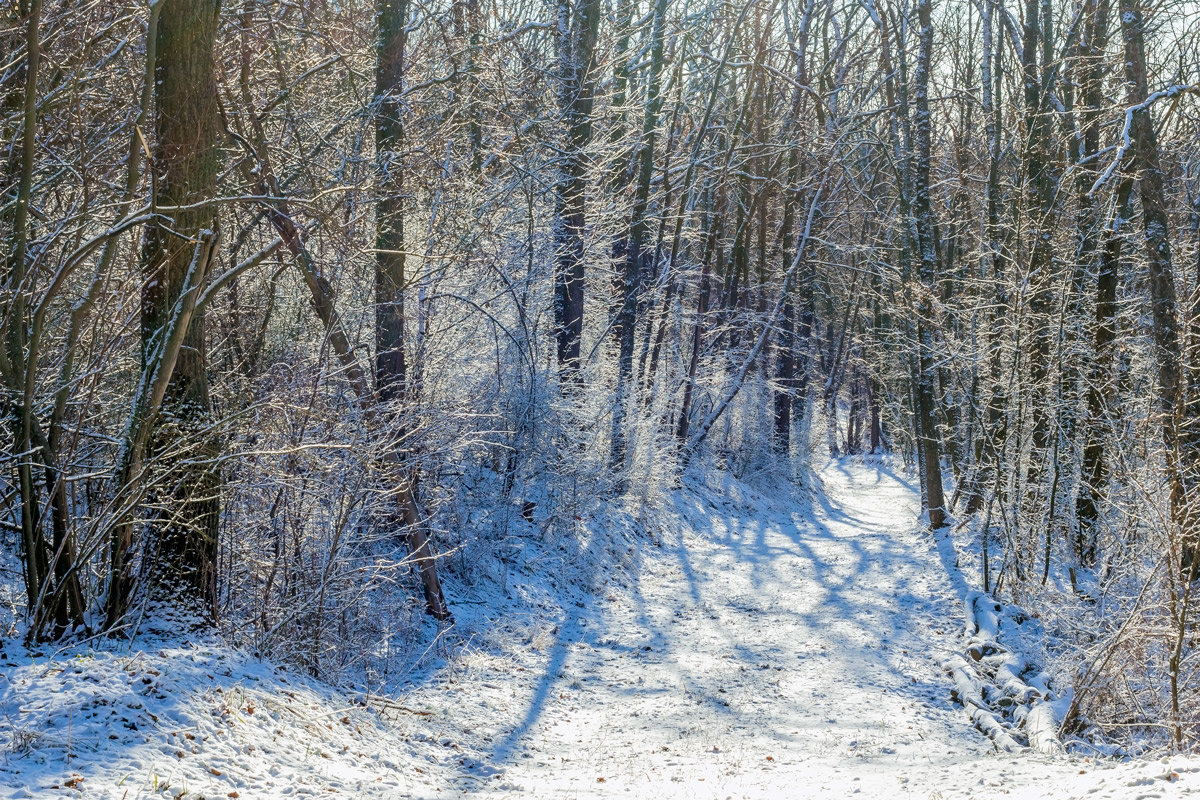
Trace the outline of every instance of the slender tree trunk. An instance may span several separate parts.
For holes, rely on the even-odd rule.
[[[1095,563],[1096,549],[1095,525],[1098,521],[1100,506],[1106,494],[1108,467],[1105,456],[1106,426],[1102,424],[1107,414],[1108,399],[1116,389],[1113,374],[1117,328],[1117,309],[1116,294],[1125,229],[1133,216],[1133,177],[1126,174],[1122,178],[1117,190],[1113,217],[1099,262],[1094,317],[1094,330],[1087,391],[1087,420],[1081,468],[1081,485],[1076,504],[1077,531],[1076,552],[1082,565],[1089,566]]]
[[[1002,251],[1000,210],[1001,188],[1001,104],[998,100],[1003,72],[1000,57],[1003,50],[996,41],[1003,11],[998,0],[985,0],[983,21],[982,100],[987,142],[988,163],[980,272],[985,284],[991,288],[992,310],[988,334],[987,401],[983,412],[976,470],[965,507],[966,514],[974,514],[982,509],[988,492],[996,488],[1005,434],[1005,422],[1009,399],[1004,384],[1003,331],[1010,303],[1003,272],[1005,264]]]
[[[6,263],[0,303],[0,320],[5,326],[3,366],[7,385],[5,403],[13,430],[17,469],[17,482],[23,575],[29,612],[33,616],[37,614],[50,572],[42,521],[42,511],[34,469],[36,454],[34,443],[35,414],[25,378],[28,340],[28,297],[32,289],[29,271],[29,217],[36,156],[38,113],[37,88],[41,58],[41,40],[42,4],[40,0],[23,0],[16,10],[24,25],[25,52],[23,62],[12,66],[20,78],[6,100],[6,106],[19,106],[20,120],[13,156],[9,163],[10,178],[15,178],[16,190],[11,206],[5,197],[4,221],[12,226],[6,237]],[[11,113],[18,108],[5,108]]]
[[[1048,472],[1040,466],[1047,461],[1051,431],[1050,400],[1051,392],[1050,377],[1054,263],[1052,236],[1056,183],[1051,158],[1052,118],[1049,105],[1051,88],[1048,77],[1053,72],[1049,52],[1051,40],[1049,9],[1041,0],[1026,0],[1021,59],[1027,136],[1023,158],[1025,174],[1026,213],[1029,219],[1026,235],[1031,241],[1025,275],[1030,287],[1028,306],[1031,325],[1029,363],[1032,433],[1027,485],[1030,494],[1026,499],[1032,510],[1041,494],[1041,482]]]
[[[378,33],[376,75],[376,150],[379,196],[376,213],[377,241],[375,281],[376,319],[376,399],[382,406],[375,414],[376,425],[385,425],[408,398],[404,298],[406,288],[404,218],[404,129],[400,96],[404,83],[407,13],[407,0],[377,0],[376,11]],[[412,468],[400,465],[396,441],[386,443],[385,472],[388,482],[395,485],[399,520],[406,532],[407,544],[421,580],[428,614],[440,620],[450,617],[436,568],[436,555],[417,508],[414,488],[417,479]],[[394,438],[403,441],[403,433]]]
[[[702,349],[711,295],[711,267],[720,234],[720,222],[716,211],[710,208],[706,226],[707,233],[696,302],[696,315],[692,330],[691,345],[687,375],[684,384],[684,390],[680,405],[679,415],[675,428],[676,438],[681,445],[687,442],[689,431],[691,410],[699,361]],[[716,207],[720,205],[721,199],[717,198],[712,204]]]
[[[375,135],[378,194],[376,210],[375,300],[375,367],[377,391],[380,400],[385,403],[405,399],[407,382],[405,296],[407,285],[405,227],[405,141],[401,95],[404,83],[407,14],[408,0],[377,0],[376,16],[378,34],[375,91]]]
[[[598,0],[581,0],[575,7],[574,26],[570,24],[569,4],[562,2],[559,7],[559,64],[560,105],[567,130],[563,162],[558,179],[554,236],[556,252],[555,295],[554,312],[558,365],[566,381],[578,382],[579,375],[585,296],[585,277],[583,257],[586,185],[586,149],[592,137],[591,115],[594,100],[592,74],[600,11]]]
[[[934,240],[934,224],[930,193],[932,120],[929,105],[929,86],[933,44],[932,0],[918,0],[919,49],[914,84],[914,115],[915,161],[912,171],[914,236],[921,284],[917,308],[917,360],[916,413],[918,420],[917,432],[927,497],[926,506],[930,528],[935,530],[945,526],[947,519],[941,469],[941,444],[936,413],[932,292],[937,282],[937,264]]]
[[[773,418],[774,435],[772,441],[775,453],[786,456],[790,452],[791,446],[792,408],[795,379],[795,331],[796,323],[795,306],[790,297],[784,304],[782,322],[778,336],[776,377],[778,385],[774,395]]]
[[[867,376],[866,381],[867,396],[870,415],[870,451],[872,455],[884,453],[884,442],[879,392],[876,382],[873,377]]]
[[[1096,382],[1108,383],[1105,376],[1111,363],[1111,346],[1114,330],[1117,253],[1110,257],[1108,247],[1120,248],[1120,226],[1129,213],[1125,207],[1132,194],[1126,178],[1119,187],[1114,232],[1102,253],[1100,247],[1100,213],[1091,190],[1098,173],[1094,162],[1099,153],[1101,104],[1103,100],[1103,54],[1107,44],[1110,0],[1086,0],[1083,10],[1085,16],[1079,50],[1080,95],[1079,130],[1075,138],[1074,159],[1078,165],[1077,190],[1078,199],[1076,268],[1071,287],[1073,294],[1072,316],[1081,324],[1084,314],[1083,300],[1091,273],[1097,272],[1095,327],[1092,351],[1085,356],[1087,386],[1081,391],[1087,398],[1086,416],[1078,427],[1075,423],[1075,402],[1064,403],[1064,427],[1073,443],[1076,428],[1082,428],[1083,446],[1079,491],[1076,498],[1073,547],[1076,558],[1082,566],[1091,566],[1096,558],[1093,528],[1098,516],[1098,500],[1103,494],[1103,437],[1100,423],[1103,412],[1103,390]],[[1066,395],[1073,401],[1078,390],[1074,384],[1082,377],[1073,357],[1067,359]]]
[[[637,156],[637,178],[626,258],[621,307],[618,315],[619,337],[618,380],[613,418],[611,464],[619,468],[626,456],[628,434],[625,418],[625,408],[633,382],[634,352],[636,341],[637,310],[642,291],[642,282],[649,267],[653,250],[649,241],[649,199],[661,105],[660,84],[664,55],[665,20],[668,0],[656,0],[651,35],[651,60],[641,144]]]
[[[779,335],[776,377],[778,384],[774,399],[774,431],[773,444],[777,453],[786,454],[791,450],[791,430],[794,417],[797,365],[797,323],[796,300],[801,299],[793,295],[786,301],[783,314],[783,324]],[[806,4],[797,35],[794,55],[796,87],[793,94],[788,123],[785,127],[794,139],[800,136],[802,119],[806,106],[808,75],[807,67],[809,31],[813,14],[814,1],[809,0]],[[796,213],[803,195],[800,185],[801,171],[801,152],[798,146],[793,145],[788,152],[786,184],[784,188],[780,238],[783,244],[783,263],[790,263],[794,253],[794,229]],[[801,292],[806,292],[811,299],[811,279],[802,265],[798,282]],[[802,308],[800,313],[805,314],[807,310]]]

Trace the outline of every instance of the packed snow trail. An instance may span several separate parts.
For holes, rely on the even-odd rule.
[[[1193,760],[1115,764],[1075,758],[1000,755],[951,702],[941,661],[961,643],[962,609],[930,537],[919,528],[916,487],[886,467],[833,461],[822,469],[812,505],[758,497],[731,481],[722,492],[687,492],[676,512],[682,528],[641,560],[629,591],[615,591],[532,638],[545,654],[514,666],[483,654],[465,660],[458,678],[439,692],[424,687],[406,700],[436,712],[436,736],[466,736],[485,762],[504,773],[478,777],[465,772],[439,791],[470,796],[717,798],[794,797],[953,797],[1140,798],[1185,796],[1200,789],[1200,764]]]

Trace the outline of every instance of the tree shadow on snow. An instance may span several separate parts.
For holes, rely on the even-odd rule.
[[[926,705],[944,692],[936,656],[928,640],[928,626],[949,621],[951,595],[929,563],[936,563],[917,529],[913,483],[884,464],[857,464],[836,460],[817,473],[829,478],[790,502],[737,489],[742,498],[723,496],[704,486],[676,495],[677,513],[685,531],[657,542],[666,557],[650,570],[639,548],[624,567],[633,606],[630,615],[610,614],[599,596],[585,607],[567,603],[522,717],[490,749],[485,758],[497,765],[511,762],[553,701],[574,649],[579,648],[586,664],[599,665],[597,650],[632,657],[622,668],[638,674],[640,651],[649,649],[656,665],[669,672],[676,685],[657,688],[635,684],[602,687],[617,700],[648,692],[681,692],[680,701],[694,702],[730,725],[770,729],[783,740],[795,739],[796,705],[821,706],[828,681],[850,682],[887,693],[901,703]],[[816,671],[822,678],[770,703],[765,700],[740,708],[725,699],[723,681],[736,671],[768,668],[787,676]],[[583,563],[607,567],[609,536],[593,533],[578,555]],[[698,630],[714,638],[714,659],[697,659],[687,632]],[[812,728],[830,722],[813,710]],[[642,538],[641,550],[656,546]],[[880,499],[895,506],[871,506]]]

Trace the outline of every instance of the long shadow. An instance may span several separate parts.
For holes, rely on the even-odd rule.
[[[766,593],[781,580],[772,563],[784,551],[801,560],[810,571],[808,580],[823,593],[808,612],[795,607],[772,609],[776,616],[790,617],[833,645],[835,650],[894,671],[896,665],[889,649],[856,640],[856,635],[877,625],[879,613],[928,616],[932,618],[947,611],[924,592],[915,592],[906,580],[900,581],[900,573],[927,574],[926,562],[916,557],[912,542],[898,541],[900,531],[912,531],[902,516],[876,531],[874,523],[837,501],[826,489],[814,492],[810,506],[792,514],[792,520],[757,519],[756,537],[723,536],[722,543],[736,552],[738,559],[751,565],[756,590]],[[913,483],[884,465],[866,465],[854,475],[843,461],[830,466],[847,478],[848,489],[864,488],[863,475],[875,471],[875,483],[895,482],[908,492],[914,492]],[[888,565],[896,575],[895,594],[886,598],[875,596],[863,582],[873,564]],[[896,689],[926,702],[937,681],[897,682]],[[767,531],[773,527],[787,542],[786,548],[768,542]],[[901,627],[888,628],[902,639],[915,638],[915,632]],[[849,526],[858,530],[834,530],[839,526]],[[836,553],[828,552],[831,544],[836,544]],[[842,622],[856,623],[846,630]],[[821,545],[820,553],[813,545]]]
[[[541,716],[547,701],[569,654],[570,646],[579,640],[581,632],[579,627],[580,613],[568,611],[565,617],[558,625],[559,632],[550,650],[546,668],[536,686],[524,716],[505,737],[496,743],[489,755],[489,760],[494,763],[508,762],[517,746]]]
[[[699,499],[693,499],[693,520],[696,532],[723,546],[735,556],[735,560],[745,563],[750,567],[753,577],[752,583],[756,593],[761,594],[786,583],[775,568],[775,559],[788,556],[801,558],[811,566],[815,574],[814,582],[826,591],[832,601],[821,605],[821,609],[848,612],[853,606],[843,595],[857,570],[851,569],[846,577],[841,577],[814,551],[797,529],[794,521],[772,510],[748,520],[731,515],[726,518],[718,507],[714,516],[701,508]],[[682,542],[675,549],[675,554],[689,583],[689,594],[694,604],[702,603],[701,584],[695,573],[687,547]],[[859,542],[845,541],[838,537],[814,515],[809,515],[806,523],[820,526],[814,539],[836,541],[850,548],[856,563],[860,564],[869,558]],[[818,494],[823,513],[843,524],[862,525],[863,521],[830,504],[824,494]],[[736,629],[730,629],[726,638],[731,649],[747,658],[756,658],[762,654],[747,649],[740,639]],[[776,609],[773,613],[800,617],[810,627],[823,627],[821,615],[804,613],[794,609]],[[709,524],[706,531],[701,521],[716,517],[728,522],[722,535]]]
[[[550,648],[545,666],[538,678],[524,715],[485,755],[493,765],[510,762],[522,741],[532,730],[541,718],[570,656],[572,648],[580,644],[609,646],[612,633],[602,607],[591,604],[584,608],[568,601],[563,603],[566,610],[558,625],[554,640]],[[667,639],[665,632],[653,622],[639,585],[642,573],[642,559],[636,549],[632,561],[624,565],[626,574],[630,578],[632,594],[637,600],[637,621],[639,629],[644,635],[640,646],[649,643],[652,648],[662,649]],[[594,565],[596,569],[608,569],[615,566],[604,553],[607,546],[614,543],[611,531],[594,531],[589,537],[586,547],[571,553],[570,558],[581,563]],[[650,546],[644,540],[640,546]]]
[[[870,626],[870,612],[877,609],[877,604],[864,600],[859,577],[871,561],[915,563],[906,548],[880,534],[861,536],[870,523],[833,502],[828,493],[819,491],[813,495],[817,508],[788,517],[770,508],[750,519],[730,518],[722,535],[711,527],[705,532],[702,524],[696,525],[698,532],[728,549],[738,561],[747,564],[751,570],[753,588],[760,597],[782,594],[778,599],[787,600],[787,577],[777,571],[777,558],[789,556],[800,559],[811,569],[809,580],[824,592],[823,600],[806,612],[796,603],[776,603],[769,613],[777,617],[790,617],[850,652],[864,652],[871,649],[837,634],[833,622],[858,618],[864,627]],[[735,628],[725,637],[730,649],[745,661],[761,658],[766,653],[747,646]],[[841,551],[836,566],[828,562],[829,554],[817,553],[809,542],[835,543]],[[851,538],[833,531],[827,521],[856,528],[859,532]],[[891,599],[906,606],[917,605],[921,599],[909,591]],[[686,563],[687,549],[680,547],[680,559]],[[882,471],[876,482],[893,477]]]
[[[897,662],[901,645],[920,643],[916,630],[900,625],[885,625],[886,633],[903,641],[890,643],[873,633],[881,614],[934,617],[939,613],[937,600],[915,591],[905,576],[927,574],[926,565],[900,533],[911,530],[902,517],[882,526],[868,514],[822,487],[784,506],[764,497],[762,506],[750,514],[712,502],[717,488],[703,484],[677,496],[677,514],[690,531],[660,545],[677,564],[685,584],[677,600],[694,607],[734,611],[773,626],[775,619],[830,645],[825,656],[844,659],[842,672],[864,666],[869,674],[854,675],[896,695],[925,704],[938,689],[936,672],[919,681],[906,675]],[[616,649],[614,633],[628,640],[629,627],[614,632],[603,608],[576,609],[569,602],[522,718],[485,755],[495,765],[510,762],[519,746],[542,718],[574,648],[581,643]],[[661,586],[653,603],[647,595],[643,562],[639,552],[627,567],[637,639],[650,644],[686,691],[707,694],[704,687],[715,677],[687,661],[688,648],[663,616]],[[707,575],[698,571],[688,537],[706,540],[717,549],[707,557],[726,551],[730,560],[748,567],[750,598],[718,593],[711,586],[722,565],[712,565]],[[790,645],[769,635],[747,633],[741,625],[714,625],[732,657],[743,664],[774,661]],[[842,461],[825,467],[840,474],[843,492],[853,492],[892,482],[914,493],[913,482],[884,464],[869,464],[853,471]],[[612,539],[597,531],[576,556],[598,566],[606,562],[602,550]],[[890,570],[892,595],[868,585],[874,568]],[[621,696],[647,690],[632,686],[607,688]],[[737,711],[717,707],[709,710],[733,716]],[[755,722],[770,727],[770,713]],[[791,650],[805,643],[791,642]]]

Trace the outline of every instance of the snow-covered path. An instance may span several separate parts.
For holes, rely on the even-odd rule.
[[[507,583],[521,596],[510,602],[493,593],[477,606],[460,596],[458,609],[480,612],[452,634],[473,637],[440,667],[393,701],[373,700],[371,713],[355,699],[213,641],[194,643],[110,642],[92,651],[85,644],[52,654],[26,651],[12,640],[0,648],[0,798],[95,798],[103,800],[318,797],[387,798],[774,798],[912,797],[925,798],[1168,798],[1200,793],[1200,759],[1098,763],[1079,758],[997,754],[951,702],[942,660],[962,644],[963,614],[949,573],[928,536],[916,527],[916,489],[886,467],[832,461],[819,471],[812,501],[793,501],[789,485],[768,498],[731,479],[674,493],[675,506],[646,515],[658,545],[627,537],[611,518],[584,542],[554,536],[515,567]],[[580,595],[572,584],[589,576],[597,592]]]
[[[416,691],[406,702],[434,710],[438,736],[461,736],[480,761],[504,773],[477,777],[469,771],[449,781],[460,795],[509,796],[520,791],[539,798],[608,797],[843,797],[848,795],[938,797],[1177,797],[1200,788],[1195,762],[1101,765],[1082,759],[1000,756],[951,703],[941,661],[959,642],[963,616],[946,571],[928,537],[918,529],[915,487],[884,467],[832,462],[821,471],[812,513],[767,511],[751,497],[726,497],[680,509],[681,533],[665,535],[662,550],[642,559],[634,585],[532,637],[544,654],[516,665],[489,657],[468,658],[455,681]]]

